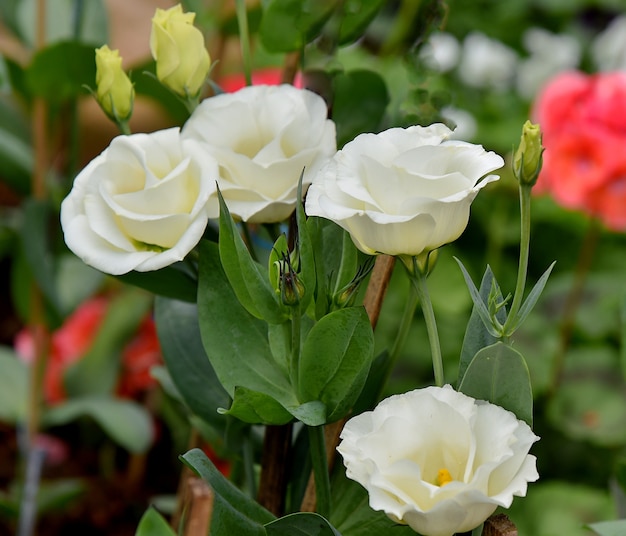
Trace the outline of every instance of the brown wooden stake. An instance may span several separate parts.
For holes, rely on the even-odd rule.
[[[188,483],[190,478],[193,478],[194,473],[186,464],[182,469],[178,485],[177,494],[177,501],[176,508],[170,522],[172,529],[178,533],[178,529],[188,497]],[[195,448],[199,448],[201,444],[201,438],[198,432],[195,428],[191,428],[191,430],[188,442],[188,450]]]
[[[184,513],[185,521],[184,536],[208,536],[213,509],[214,495],[213,491],[208,484],[198,477],[192,476],[187,479],[186,484]]]
[[[368,314],[373,329],[375,328],[379,317],[383,302],[395,264],[395,258],[385,255],[379,255],[376,260],[367,288],[363,304]],[[325,426],[325,435],[327,454],[327,459],[329,470],[333,467],[340,434],[348,417]],[[311,473],[301,505],[300,510],[304,512],[314,512],[316,508],[315,483],[313,474]]]
[[[285,493],[288,481],[289,457],[292,433],[292,424],[274,425],[266,426],[261,463],[262,468],[259,485],[259,490],[257,499],[260,504],[275,515],[280,517],[284,511],[284,505]]]
[[[517,529],[510,519],[504,514],[499,514],[492,516],[485,521],[483,529],[482,536],[518,536],[518,532]]]

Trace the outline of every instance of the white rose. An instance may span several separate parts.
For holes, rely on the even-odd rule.
[[[288,85],[272,86],[259,85],[247,87],[231,94],[221,94],[203,101],[188,120],[182,131],[183,137],[196,139],[205,143],[207,152],[218,160],[220,168],[219,187],[232,214],[246,222],[278,222],[287,218],[296,206],[298,180],[304,168],[303,192],[317,171],[336,151],[335,123],[327,119],[327,108],[323,99],[315,93]]]
[[[393,396],[383,401],[372,411],[361,414],[349,420],[342,431],[338,450],[343,457],[348,477],[362,484],[369,492],[369,504],[375,510],[382,510],[394,521],[406,524],[424,536],[447,536],[472,530],[490,516],[498,506],[510,507],[514,496],[525,496],[528,482],[537,481],[536,458],[528,453],[532,444],[539,439],[526,423],[517,419],[514,414],[496,405],[476,400],[454,390],[448,385],[442,388],[431,387]]]
[[[71,191],[61,205],[61,223],[68,247],[87,264],[109,274],[120,275],[132,270],[143,271],[156,270],[183,259],[201,238],[208,220],[210,195],[215,192],[218,173],[217,162],[203,152],[201,145],[192,141],[182,142],[177,128],[150,133],[116,137],[105,151],[88,164],[76,178]]]
[[[484,150],[482,146],[449,139],[453,132],[441,123],[426,127],[393,128],[378,134],[362,134],[346,145],[314,180],[307,194],[306,211],[308,215],[320,216],[332,220],[349,232],[356,246],[365,253],[414,256],[437,248],[458,238],[467,225],[471,203],[481,188],[500,177],[492,174],[479,181],[485,174],[501,167],[505,163],[499,155]]]

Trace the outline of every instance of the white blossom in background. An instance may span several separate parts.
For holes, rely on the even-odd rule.
[[[622,15],[615,18],[602,33],[598,35],[591,45],[591,54],[598,71],[626,70],[626,15]]]
[[[336,125],[327,118],[327,106],[323,98],[311,91],[284,84],[277,86],[256,85],[244,88],[234,93],[222,94],[204,100],[193,113],[183,128],[181,137],[199,141],[207,152],[219,162],[220,175],[218,181],[220,190],[232,215],[244,221],[260,223],[280,222],[286,219],[294,210],[297,200],[298,181],[303,170],[303,192],[307,188],[315,174],[336,152]]]
[[[343,457],[347,476],[361,484],[369,492],[369,504],[375,510],[382,510],[395,522],[405,524],[423,536],[450,536],[472,530],[486,520],[499,506],[509,508],[515,496],[525,496],[528,482],[537,481],[536,458],[528,453],[532,445],[539,439],[525,422],[518,420],[514,414],[498,406],[471,398],[447,386],[419,389],[384,399],[373,411],[365,412],[350,419],[341,433],[341,442],[337,449]]]
[[[87,264],[109,274],[118,275],[133,271],[154,271],[181,260],[195,247],[201,238],[208,222],[210,197],[215,193],[218,174],[218,164],[196,141],[181,141],[178,127],[151,133],[115,137],[107,149],[88,164],[75,179],[72,189],[61,205],[61,222],[67,246]]]
[[[361,134],[344,146],[314,179],[307,195],[305,210],[309,216],[319,216],[333,221],[348,231],[357,248],[370,255],[377,254],[416,256],[456,240],[461,235],[468,223],[471,203],[482,188],[500,177],[489,173],[502,167],[505,161],[496,153],[486,151],[482,146],[451,139],[452,130],[440,123],[424,127],[392,128],[377,134]]]
[[[514,84],[518,61],[518,56],[515,51],[501,42],[490,38],[480,32],[472,32],[466,36],[463,42],[460,62],[458,70],[459,77],[466,85],[477,88],[493,89],[499,91],[509,89]]]
[[[443,118],[454,123],[455,127],[449,139],[452,139],[471,141],[475,136],[478,128],[478,124],[474,116],[469,111],[451,106],[449,106],[442,108],[441,113]]]
[[[432,34],[420,52],[420,57],[429,68],[435,71],[444,73],[451,70],[458,64],[461,48],[457,39],[451,34],[443,32],[437,32]]]
[[[534,98],[538,90],[542,88],[546,82],[556,74],[563,71],[574,69],[579,65],[581,57],[581,46],[578,40],[573,36],[565,34],[554,34],[544,29],[534,27],[527,30],[523,36],[524,47],[531,55],[520,62],[517,74],[517,91],[523,97],[530,100]]]

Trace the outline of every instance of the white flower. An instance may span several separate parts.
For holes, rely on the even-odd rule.
[[[516,86],[519,94],[528,99],[533,99],[538,91],[547,81],[558,73],[563,71],[575,69],[580,62],[581,50],[580,44],[575,37],[567,34],[554,34],[543,29],[534,27],[525,31],[523,38],[525,48],[530,52],[530,57],[521,61],[518,67]]]
[[[528,482],[537,481],[536,458],[528,453],[532,444],[539,439],[526,423],[517,419],[514,414],[498,406],[474,399],[447,387],[431,387],[393,396],[383,401],[372,411],[361,414],[349,420],[342,431],[338,450],[343,457],[348,477],[362,484],[369,493],[369,504],[375,510],[382,510],[394,521],[406,524],[424,536],[446,536],[471,530],[479,525],[500,506],[509,508],[514,496],[525,496]]]
[[[215,192],[218,173],[217,162],[204,153],[200,144],[191,141],[181,142],[178,127],[153,133],[116,137],[104,152],[87,165],[76,178],[71,191],[61,205],[61,222],[68,247],[87,264],[109,274],[118,275],[134,270],[141,271],[156,270],[183,259],[201,238],[208,220],[210,194]]]
[[[257,222],[278,222],[287,218],[296,206],[298,181],[304,168],[303,192],[317,171],[336,152],[336,135],[334,122],[327,119],[327,108],[324,100],[315,93],[288,85],[272,86],[259,85],[247,87],[231,94],[223,94],[204,100],[191,116],[182,131],[183,137],[196,139],[205,143],[206,151],[218,160],[220,168],[219,187],[232,214],[244,221]]]
[[[479,88],[490,88],[496,90],[504,90],[509,88],[514,80],[518,59],[517,53],[512,49],[499,41],[490,38],[480,32],[472,32],[464,39],[459,69],[459,75],[462,81],[469,86]]]
[[[437,32],[432,34],[420,53],[420,56],[429,68],[439,72],[446,72],[451,70],[457,65],[460,54],[460,45],[457,39],[451,34],[443,32]]]
[[[612,20],[606,29],[596,37],[591,46],[591,53],[595,64],[599,71],[626,70],[626,15],[621,15]]]
[[[308,215],[320,216],[332,220],[349,232],[356,246],[365,253],[414,256],[437,248],[458,238],[468,224],[470,205],[478,191],[488,183],[499,178],[495,175],[489,175],[481,181],[482,176],[503,166],[503,158],[492,152],[486,152],[481,146],[448,139],[453,132],[443,124],[435,124],[428,127],[393,128],[378,134],[362,134],[346,145],[314,180],[307,194],[306,211]]]

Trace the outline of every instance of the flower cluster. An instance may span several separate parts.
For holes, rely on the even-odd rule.
[[[617,72],[589,75],[579,72],[567,72],[554,78],[540,93],[534,106],[534,118],[541,125],[545,150],[544,165],[536,186],[536,192],[548,192],[560,204],[567,208],[578,209],[598,218],[609,228],[615,230],[626,230],[626,159],[622,148],[626,142],[626,130],[623,119],[626,115],[626,72]]]
[[[338,290],[359,284],[368,271],[356,266],[357,253],[347,240],[340,246],[354,258],[356,277],[350,269],[330,267],[326,271],[322,234],[333,226],[314,217],[329,220],[347,232],[358,250],[369,255],[385,254],[399,257],[409,269],[413,297],[421,301],[431,344],[436,386],[388,398],[373,411],[363,413],[346,422],[340,448],[349,476],[369,491],[371,507],[427,536],[446,536],[476,528],[499,506],[509,507],[514,495],[525,495],[527,483],[536,480],[535,458],[527,453],[537,438],[516,415],[492,403],[482,402],[444,385],[442,361],[433,313],[425,287],[426,271],[420,264],[433,251],[457,239],[467,226],[472,201],[483,187],[496,180],[505,160],[481,146],[453,139],[454,132],[442,124],[389,129],[379,133],[362,133],[337,152],[336,128],[323,97],[292,85],[257,85],[199,100],[210,62],[190,16],[177,7],[154,16],[151,43],[159,80],[187,104],[191,115],[181,128],[116,137],[107,149],[81,171],[61,208],[61,222],[68,247],[87,264],[113,275],[159,270],[186,258],[197,270],[199,336],[217,378],[232,400],[231,408],[219,410],[252,424],[283,424],[297,419],[309,427],[312,457],[321,515],[330,512],[330,492],[324,492],[323,442],[319,443],[321,426],[344,418],[358,399],[373,360],[373,330],[364,307],[328,307],[330,280]],[[239,235],[234,222],[281,223],[296,211],[293,248],[285,236],[278,237],[270,254],[268,271],[255,260]],[[541,164],[540,134],[528,132],[516,161],[518,174],[531,183]],[[203,239],[209,220],[219,217],[219,245]],[[137,341],[128,348],[149,355],[151,344]],[[107,86],[108,102],[116,102],[116,88]],[[128,86],[115,55],[116,76]],[[200,260],[189,254],[195,247]]]

